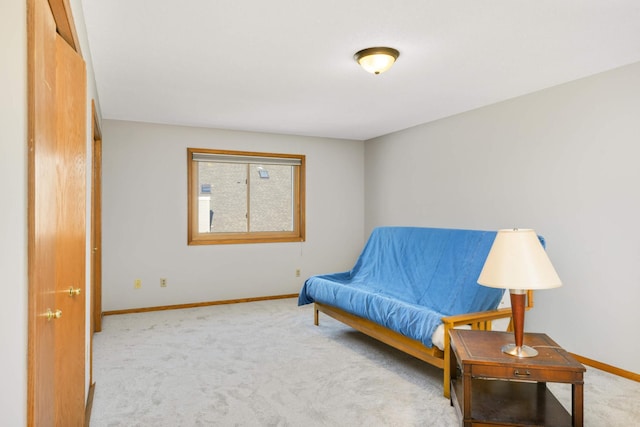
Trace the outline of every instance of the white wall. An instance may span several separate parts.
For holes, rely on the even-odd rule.
[[[527,314],[525,330],[546,333],[569,351],[634,372],[640,372],[637,338],[640,315],[637,307],[640,296],[640,229],[636,226],[640,215],[640,143],[640,62],[619,69],[371,140],[365,143],[366,232],[376,226],[393,224],[463,228],[495,229],[516,227],[532,228],[547,238],[548,252],[564,284],[561,288],[536,293],[536,307]]]
[[[364,238],[364,142],[256,133],[104,120],[103,129],[103,311],[297,293],[306,277],[315,274],[350,270],[361,249]],[[302,154],[306,155],[306,242],[191,246],[187,246],[187,147]],[[168,279],[168,286],[160,289],[159,282],[160,277]],[[136,278],[142,279],[142,288],[136,290],[133,285]],[[302,277],[295,277],[296,268],[302,269]]]
[[[3,425],[12,426],[26,425],[27,353],[27,73],[27,54],[26,2],[19,0],[3,1],[0,17],[0,104],[0,190],[2,194],[0,209],[0,270],[2,277],[0,304],[0,332],[1,352],[0,375],[3,385],[0,389],[0,416]]]

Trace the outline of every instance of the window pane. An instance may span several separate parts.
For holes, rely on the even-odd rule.
[[[305,241],[305,156],[300,155],[188,148],[188,245],[194,245]]]
[[[275,231],[294,231],[293,217],[294,213],[293,207],[294,191],[293,166],[279,165],[268,165],[250,164],[249,168],[250,192],[250,231],[254,232]]]
[[[211,232],[247,232],[247,164],[197,162],[199,169],[198,231],[202,233]]]

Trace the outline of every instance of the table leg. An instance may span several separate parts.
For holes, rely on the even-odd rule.
[[[572,418],[574,427],[583,427],[583,407],[584,403],[583,396],[583,383],[572,383]]]
[[[462,377],[463,395],[462,399],[463,425],[465,426],[471,426],[471,411],[472,397],[471,399],[472,391],[472,377],[470,373],[463,373]]]

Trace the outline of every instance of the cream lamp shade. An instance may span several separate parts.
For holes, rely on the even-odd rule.
[[[354,55],[354,59],[362,66],[362,68],[371,73],[376,75],[386,71],[391,68],[391,67],[399,56],[398,50],[387,47],[374,47],[361,50]]]
[[[534,230],[528,229],[506,229],[499,230],[478,279],[478,283],[485,286],[496,288],[528,290],[533,289],[549,289],[563,285],[539,240]]]
[[[538,354],[537,350],[523,344],[525,301],[527,290],[556,288],[562,284],[543,247],[536,233],[530,229],[506,229],[499,230],[494,241],[478,279],[478,283],[485,286],[510,290],[510,296],[515,344],[508,344],[502,347],[502,352],[521,358],[534,357]]]

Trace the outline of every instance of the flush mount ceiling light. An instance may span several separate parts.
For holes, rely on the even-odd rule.
[[[388,70],[392,66],[399,55],[399,51],[393,48],[387,47],[373,47],[358,51],[354,56],[354,59],[367,71],[376,75]]]

